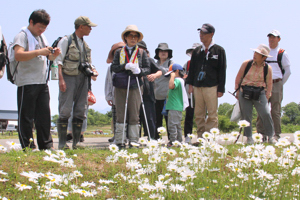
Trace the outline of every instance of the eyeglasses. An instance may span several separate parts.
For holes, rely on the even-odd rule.
[[[138,40],[139,36],[140,35],[134,35],[130,34],[127,36],[130,40],[131,39],[137,38]]]

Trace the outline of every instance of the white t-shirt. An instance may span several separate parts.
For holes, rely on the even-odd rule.
[[[16,82],[15,82],[17,86],[31,85],[34,84],[46,84],[47,80],[48,72],[47,61],[47,57],[45,56],[38,56],[28,61],[20,61],[17,67],[16,78]],[[28,41],[26,33],[22,31],[16,35],[13,42],[14,43],[14,47],[17,45],[23,47],[27,52],[28,50]],[[39,43],[36,45],[35,49],[40,49],[45,47],[44,43],[42,42],[40,37],[36,37]]]

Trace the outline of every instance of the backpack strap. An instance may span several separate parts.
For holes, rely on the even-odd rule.
[[[246,68],[245,68],[243,76],[240,82],[238,87],[233,94],[234,96],[236,92],[240,89],[243,78],[244,78],[250,69],[253,63],[253,60],[250,60],[247,64]],[[268,73],[268,66],[270,66],[266,63],[264,67],[264,81],[266,84],[266,77]]]
[[[285,50],[280,48],[278,53],[277,56],[277,60],[275,61],[265,61],[268,63],[277,63],[283,75],[285,72],[284,68],[283,70],[282,62],[282,58],[285,51]]]
[[[282,62],[283,52],[284,54],[285,50],[280,48],[277,56],[277,61],[283,75],[285,72],[284,68],[283,70]]]

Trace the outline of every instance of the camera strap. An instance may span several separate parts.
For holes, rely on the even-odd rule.
[[[73,36],[77,49],[79,50],[80,59],[80,63],[82,63],[81,50],[81,49],[78,44],[77,37],[74,31]],[[85,59],[86,62],[88,60],[86,59],[87,55],[85,47],[85,43],[83,39],[82,38],[83,45],[83,49],[82,49]]]

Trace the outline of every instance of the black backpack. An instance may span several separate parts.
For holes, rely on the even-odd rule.
[[[66,36],[68,39],[68,45],[67,49],[66,54],[68,53],[69,47],[72,42],[72,38],[71,35],[66,35]],[[53,42],[52,46],[53,48],[57,47],[57,46],[59,42],[63,37],[59,37]],[[53,61],[50,61],[50,67],[53,63]]]

